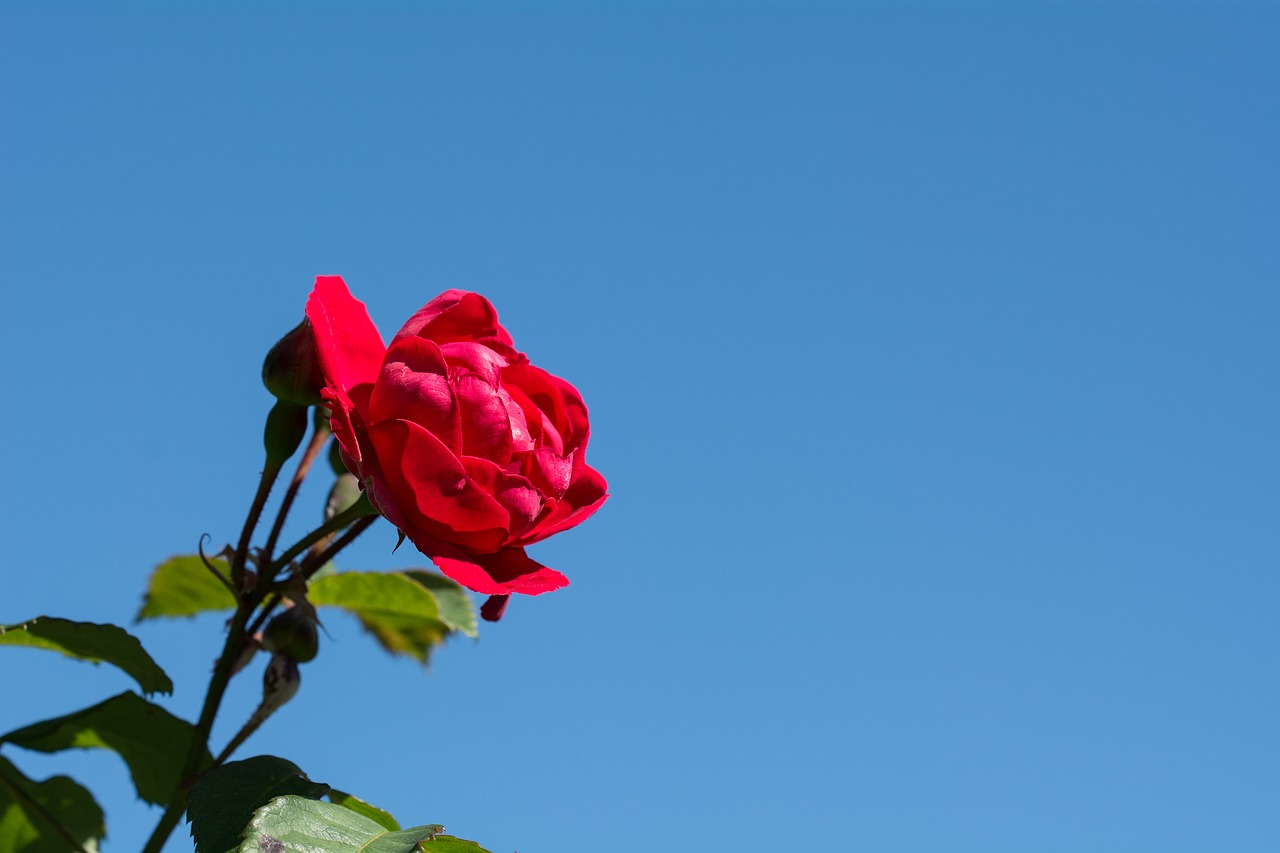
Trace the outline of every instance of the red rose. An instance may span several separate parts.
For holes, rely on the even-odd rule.
[[[410,318],[386,348],[362,303],[352,297],[340,276],[318,276],[306,309],[325,383],[322,395],[331,410],[331,424],[347,467],[359,478],[373,505],[447,575],[469,589],[492,596],[481,612],[496,621],[511,593],[535,595],[568,585],[567,577],[527,557],[524,547],[578,524],[597,510],[607,497],[605,479],[584,461],[589,432],[587,409],[573,385],[536,367],[516,349],[489,302],[477,294],[453,289],[439,295]]]

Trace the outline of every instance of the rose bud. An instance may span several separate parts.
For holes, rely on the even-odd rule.
[[[277,399],[305,407],[322,405],[320,390],[324,385],[324,377],[317,360],[313,338],[309,321],[305,319],[301,323],[279,340],[268,353],[263,363],[262,376],[264,385]]]
[[[264,671],[263,684],[263,699],[250,722],[259,724],[295,696],[300,687],[300,674],[296,660],[284,654],[274,654]]]
[[[328,451],[328,460],[331,468],[335,474],[339,476],[350,472],[342,458],[341,446],[336,440],[330,443]]]
[[[337,477],[327,499],[325,510],[325,520],[330,519],[342,513],[354,505],[363,496],[358,479],[344,469]]]
[[[331,413],[331,425],[346,467],[358,478],[371,503],[450,578],[476,592],[494,597],[482,612],[491,621],[500,617],[510,594],[538,595],[568,585],[566,576],[529,558],[525,547],[573,527],[592,515],[607,498],[606,480],[585,461],[589,431],[588,411],[578,391],[568,382],[532,365],[498,321],[494,307],[479,294],[450,289],[429,302],[407,321],[387,347],[364,307],[337,276],[318,277],[306,309],[325,383],[321,393]]]
[[[291,607],[273,618],[268,624],[263,632],[262,647],[278,655],[283,655],[299,663],[309,662],[315,658],[318,652],[318,633],[314,618],[304,614],[299,607]]]
[[[307,427],[307,408],[279,399],[269,412],[264,428],[264,445],[269,462],[280,466],[297,450],[305,435]]]

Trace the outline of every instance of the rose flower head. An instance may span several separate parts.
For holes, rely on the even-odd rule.
[[[358,478],[374,506],[449,577],[473,591],[492,596],[481,610],[486,619],[499,619],[511,593],[536,595],[568,585],[566,576],[529,558],[524,547],[581,523],[598,509],[607,497],[605,479],[584,461],[589,433],[587,409],[573,385],[531,364],[502,326],[492,305],[478,294],[457,290],[443,292],[412,316],[386,347],[363,305],[352,296],[340,276],[318,276],[306,310],[325,384],[321,394],[331,411],[331,425],[347,468]]]

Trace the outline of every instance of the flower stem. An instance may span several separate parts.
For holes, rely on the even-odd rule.
[[[307,557],[299,567],[299,572],[304,579],[308,579],[321,567],[347,546],[377,520],[377,515],[361,517],[345,532],[327,547]],[[282,596],[274,592],[247,632],[251,635],[256,634],[279,603]]]
[[[262,602],[269,587],[263,585],[250,592],[241,602],[231,620],[222,653],[214,669],[202,709],[180,775],[180,787],[173,796],[142,853],[159,853],[186,809],[186,792],[203,768],[199,765],[206,750],[213,723],[245,641],[253,632],[248,629],[250,618]],[[291,547],[263,573],[273,579],[292,559],[315,543],[348,526],[354,525],[353,529],[319,553],[327,558],[345,546],[376,519],[377,512],[363,495],[355,504],[316,529]],[[247,553],[247,543],[271,485],[281,466],[275,465],[275,472],[265,471],[242,537],[235,564],[243,569],[242,554]],[[279,599],[276,594],[255,623],[254,631]],[[224,750],[223,760],[230,753]]]
[[[299,572],[304,578],[309,580],[311,576],[353,541],[378,519],[377,515],[362,517],[340,536],[327,546],[307,556],[299,566]]]
[[[296,557],[315,543],[363,518],[376,516],[377,511],[368,500],[367,495],[362,495],[359,499],[347,509],[330,519],[293,545],[277,559],[270,564],[268,574],[273,578]]]
[[[269,456],[265,464],[258,488],[245,521],[241,534],[230,568],[232,582],[238,590],[243,588],[243,580],[249,543],[272,487],[283,465],[283,460],[273,459]]]
[[[179,788],[174,794],[142,853],[159,853],[167,839],[179,821],[186,807],[186,792],[201,769],[201,760],[207,749],[208,738],[219,707],[232,674],[233,667],[241,652],[246,635],[245,628],[250,616],[261,600],[251,593],[250,599],[242,602],[231,621],[222,653],[214,669],[199,720],[196,725],[180,775]]]
[[[308,474],[310,468],[331,434],[327,418],[317,417],[314,421],[314,427],[310,443],[302,456],[284,497],[263,550],[264,559],[270,561],[292,504],[302,483]]]

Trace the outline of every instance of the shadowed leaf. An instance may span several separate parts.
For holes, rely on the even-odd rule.
[[[407,570],[404,574],[431,592],[436,598],[440,612],[440,618],[453,629],[471,638],[478,637],[478,625],[476,611],[472,599],[462,586],[444,576],[423,570]]]
[[[40,782],[30,780],[5,758],[0,757],[0,851],[20,851],[24,853],[67,853],[71,848],[67,838],[49,825],[50,818],[85,850],[95,853],[106,833],[104,817],[101,809],[88,791],[68,777],[56,776]]]
[[[51,617],[42,616],[20,624],[0,627],[0,645],[24,646],[55,651],[66,656],[95,663],[106,662],[118,667],[134,679],[145,693],[172,693],[173,683],[144,649],[137,639],[118,626],[79,622]]]
[[[72,748],[104,748],[117,752],[128,766],[139,797],[153,804],[167,803],[178,786],[181,767],[194,731],[193,726],[132,692],[126,692],[92,707],[58,718],[42,721],[0,736],[0,742],[42,752],[54,752]],[[205,764],[212,762],[206,751]]]
[[[328,792],[328,786],[309,781],[299,768],[287,760],[271,756],[259,756],[229,763],[208,772],[191,788],[188,799],[188,818],[197,853],[225,853],[236,848],[240,842],[243,831],[255,812],[277,797],[292,794],[314,799]]]

